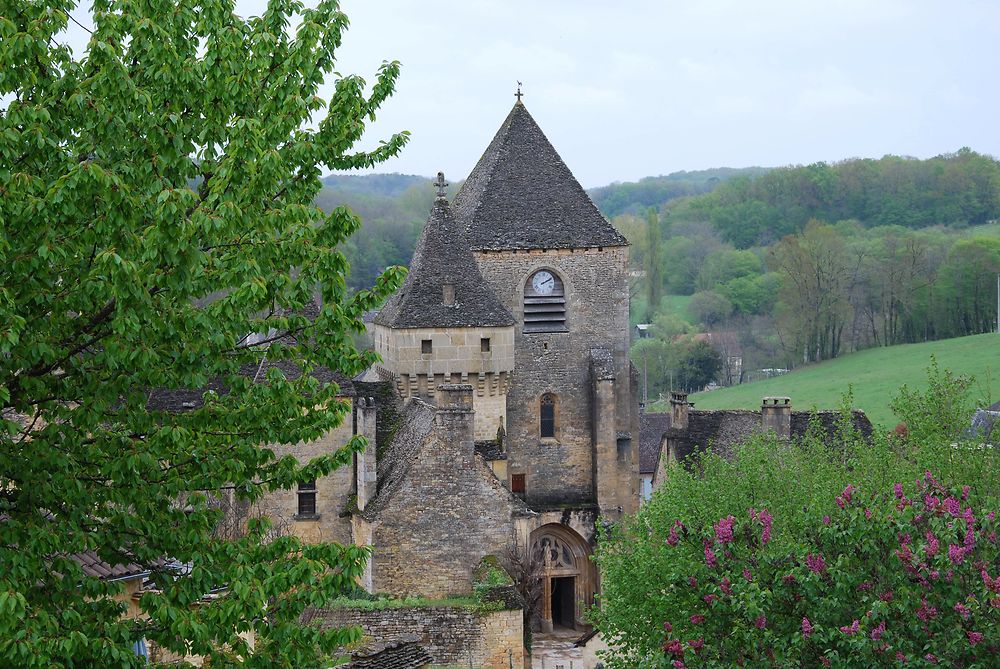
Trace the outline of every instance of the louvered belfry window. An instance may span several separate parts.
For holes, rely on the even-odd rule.
[[[550,332],[567,332],[566,303],[564,284],[559,276],[551,270],[540,270],[531,275],[525,285],[524,298],[524,333]]]

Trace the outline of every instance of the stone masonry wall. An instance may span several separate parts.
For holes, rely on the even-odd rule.
[[[443,410],[439,405],[433,432],[414,459],[404,481],[374,521],[372,571],[374,590],[399,595],[416,595],[431,598],[470,594],[472,590],[474,568],[485,555],[498,555],[511,540],[514,529],[514,516],[530,513],[500,482],[482,459],[474,453],[472,413],[464,410]]]
[[[592,425],[593,407],[589,358],[591,348],[602,347],[611,350],[615,368],[615,432],[631,432],[631,389],[628,356],[628,316],[627,247],[596,249],[475,252],[475,256],[483,276],[515,317],[515,378],[508,395],[507,431],[509,447],[507,475],[526,474],[526,500],[534,506],[594,503],[596,499]],[[568,333],[523,333],[523,297],[525,283],[534,272],[543,268],[557,273],[565,285]],[[556,439],[540,439],[539,400],[546,391],[556,394]]]
[[[279,531],[286,531],[307,542],[314,543],[331,541],[346,544],[352,543],[350,517],[341,515],[347,508],[355,486],[355,474],[353,466],[347,465],[334,470],[331,474],[316,481],[316,517],[298,518],[298,495],[295,489],[274,491],[265,495],[260,502],[261,511],[270,517]],[[333,453],[348,442],[353,436],[352,416],[348,411],[342,424],[316,441],[289,445],[276,445],[270,446],[279,457],[290,454],[295,456],[302,464],[317,456]]]
[[[421,328],[391,329],[377,324],[372,331],[375,346],[383,361],[382,366],[396,377],[400,396],[404,398],[415,396],[433,402],[436,387],[443,383],[469,383],[473,385],[476,416],[476,438],[484,440],[495,438],[499,427],[504,427],[507,408],[506,394],[511,381],[511,372],[514,368],[514,333],[512,327],[454,328]],[[425,339],[432,342],[432,353],[422,353],[421,344]],[[482,351],[482,339],[490,339],[489,351]]]
[[[315,612],[314,621],[321,618],[323,627],[360,626],[375,643],[387,643],[408,635],[419,636],[419,642],[432,656],[436,665],[468,667],[470,663],[477,669],[509,669],[511,660],[514,667],[523,667],[522,613],[520,609],[486,612],[480,612],[467,608],[448,606],[393,608],[372,611],[349,608],[327,609]]]

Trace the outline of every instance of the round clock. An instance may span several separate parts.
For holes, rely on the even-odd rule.
[[[542,295],[547,295],[551,294],[555,286],[555,278],[550,272],[543,270],[534,274],[531,281],[532,287],[537,294]]]

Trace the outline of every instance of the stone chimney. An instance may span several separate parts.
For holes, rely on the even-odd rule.
[[[690,403],[688,401],[688,397],[687,393],[678,391],[671,391],[669,400],[671,408],[671,428],[686,430],[688,427],[688,419]]]
[[[368,397],[359,397],[356,404],[357,418],[357,433],[366,438],[367,444],[363,451],[358,452],[356,464],[356,478],[357,506],[359,510],[364,510],[367,504],[375,495],[377,482],[376,437],[376,424],[377,412],[374,398]]]
[[[781,439],[789,439],[791,427],[791,401],[789,397],[764,397],[762,401],[761,413],[762,423],[762,429],[766,432],[773,431]]]
[[[436,403],[437,407],[435,422],[441,431],[442,437],[449,443],[456,445],[461,445],[461,453],[471,458],[474,452],[474,443],[475,435],[474,428],[473,385],[467,384],[443,384],[438,386],[436,392]]]

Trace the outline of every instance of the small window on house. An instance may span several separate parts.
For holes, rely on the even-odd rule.
[[[432,340],[426,339],[421,341],[421,354],[432,354]]]
[[[518,494],[525,494],[525,474],[513,474],[511,478],[511,492]]]
[[[490,338],[481,338],[481,352],[489,352],[491,349],[491,345]]]
[[[555,438],[555,396],[550,393],[542,395],[540,402],[540,436],[543,438]]]
[[[317,516],[316,497],[316,487],[315,480],[305,482],[299,483],[298,490],[298,508],[297,515],[302,517]]]

